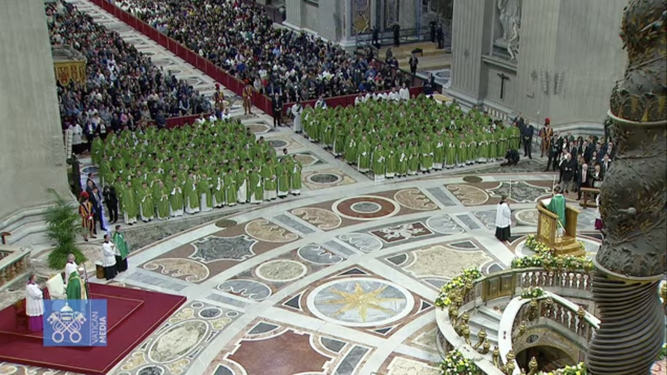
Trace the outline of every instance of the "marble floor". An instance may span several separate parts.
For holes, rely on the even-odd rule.
[[[301,196],[252,207],[242,206],[229,213],[225,227],[214,220],[131,251],[129,270],[109,283],[123,287],[144,289],[187,296],[188,302],[111,371],[113,375],[290,375],[294,374],[359,375],[437,375],[440,357],[435,345],[436,330],[433,305],[439,287],[466,267],[474,266],[487,273],[505,269],[516,255],[525,254],[522,244],[527,234],[535,233],[537,224],[536,201],[548,195],[554,174],[538,172],[500,173],[495,169],[474,168],[475,179],[466,178],[459,169],[456,174],[429,175],[377,184],[287,128],[270,129],[268,116],[262,114],[242,121],[257,134],[263,135],[276,147],[298,155],[304,166],[304,191]],[[181,77],[191,79],[203,93],[213,90],[212,80],[84,0],[73,3],[138,46]],[[514,220],[512,243],[501,243],[493,236],[496,203],[501,195],[511,191]],[[596,253],[599,241],[594,233],[594,211],[585,209],[579,217],[579,229],[590,254]],[[59,371],[0,363],[0,374],[62,375]]]

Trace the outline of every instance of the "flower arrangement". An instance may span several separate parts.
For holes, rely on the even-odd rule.
[[[536,375],[588,375],[587,369],[584,363],[580,363],[572,366],[568,366],[553,371],[547,372],[540,372]]]
[[[542,288],[538,287],[531,287],[527,288],[524,288],[521,293],[521,298],[524,299],[528,299],[539,298],[543,296],[544,296],[544,291]]]
[[[446,356],[440,366],[441,374],[444,375],[481,375],[483,374],[480,368],[473,362],[464,357],[459,350],[451,350]]]
[[[577,257],[573,256],[555,257],[551,255],[542,255],[538,254],[533,256],[516,258],[512,260],[511,267],[514,269],[541,267],[547,270],[560,270],[571,271],[582,270],[589,271],[593,270],[594,266],[593,262],[585,256],[581,256]]]
[[[463,270],[461,274],[455,277],[441,288],[440,293],[435,302],[436,306],[443,308],[449,306],[452,302],[450,296],[464,290],[466,286],[471,284],[478,278],[482,277],[482,273],[476,268],[472,267]]]
[[[525,243],[525,247],[534,252],[538,254],[552,254],[553,250],[550,246],[542,242],[538,241],[535,235],[528,235]]]
[[[660,360],[665,359],[667,356],[667,343],[665,344],[663,344],[662,348],[659,354],[657,359]]]

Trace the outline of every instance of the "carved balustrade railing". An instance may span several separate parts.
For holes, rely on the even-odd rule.
[[[560,292],[568,290],[575,290],[585,292],[592,292],[592,275],[583,270],[547,270],[543,268],[526,268],[522,269],[513,269],[497,272],[478,279],[473,283],[472,288],[463,293],[461,305],[463,306],[472,302],[476,303],[480,299],[484,302],[503,297],[513,297],[519,294],[522,289],[530,287],[538,287],[556,292]]]
[[[0,246],[0,291],[16,279],[24,275],[28,272],[30,250],[15,247],[5,246]]]
[[[516,315],[512,329],[512,335],[513,341],[517,339],[523,334],[522,330],[530,328],[532,325],[541,323],[546,320],[554,322],[558,324],[572,333],[582,338],[587,342],[591,339],[596,330],[595,323],[588,319],[591,312],[586,310],[585,306],[580,306],[576,309],[573,304],[566,304],[558,299],[549,298],[537,299],[537,307],[532,307],[528,304],[524,305]],[[523,328],[519,327],[524,324]]]

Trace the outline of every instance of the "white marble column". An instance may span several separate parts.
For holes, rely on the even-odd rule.
[[[0,219],[24,208],[39,206],[51,202],[53,197],[46,190],[51,187],[64,197],[69,195],[63,141],[56,90],[56,85],[43,1],[29,0],[3,0],[0,13],[0,191],[2,195],[0,202]]]

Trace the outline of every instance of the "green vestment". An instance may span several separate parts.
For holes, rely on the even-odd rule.
[[[112,239],[113,243],[115,244],[119,251],[121,255],[122,259],[126,259],[129,254],[129,249],[122,233],[116,232],[114,232]]]
[[[68,278],[68,283],[66,288],[66,292],[67,300],[83,300],[87,299],[87,291],[85,286],[85,282],[80,276],[77,271],[73,271]]]
[[[547,207],[548,210],[555,214],[559,216],[559,226],[564,230],[566,226],[566,213],[565,215],[566,207],[566,203],[565,199],[562,194],[557,194],[552,198]]]

